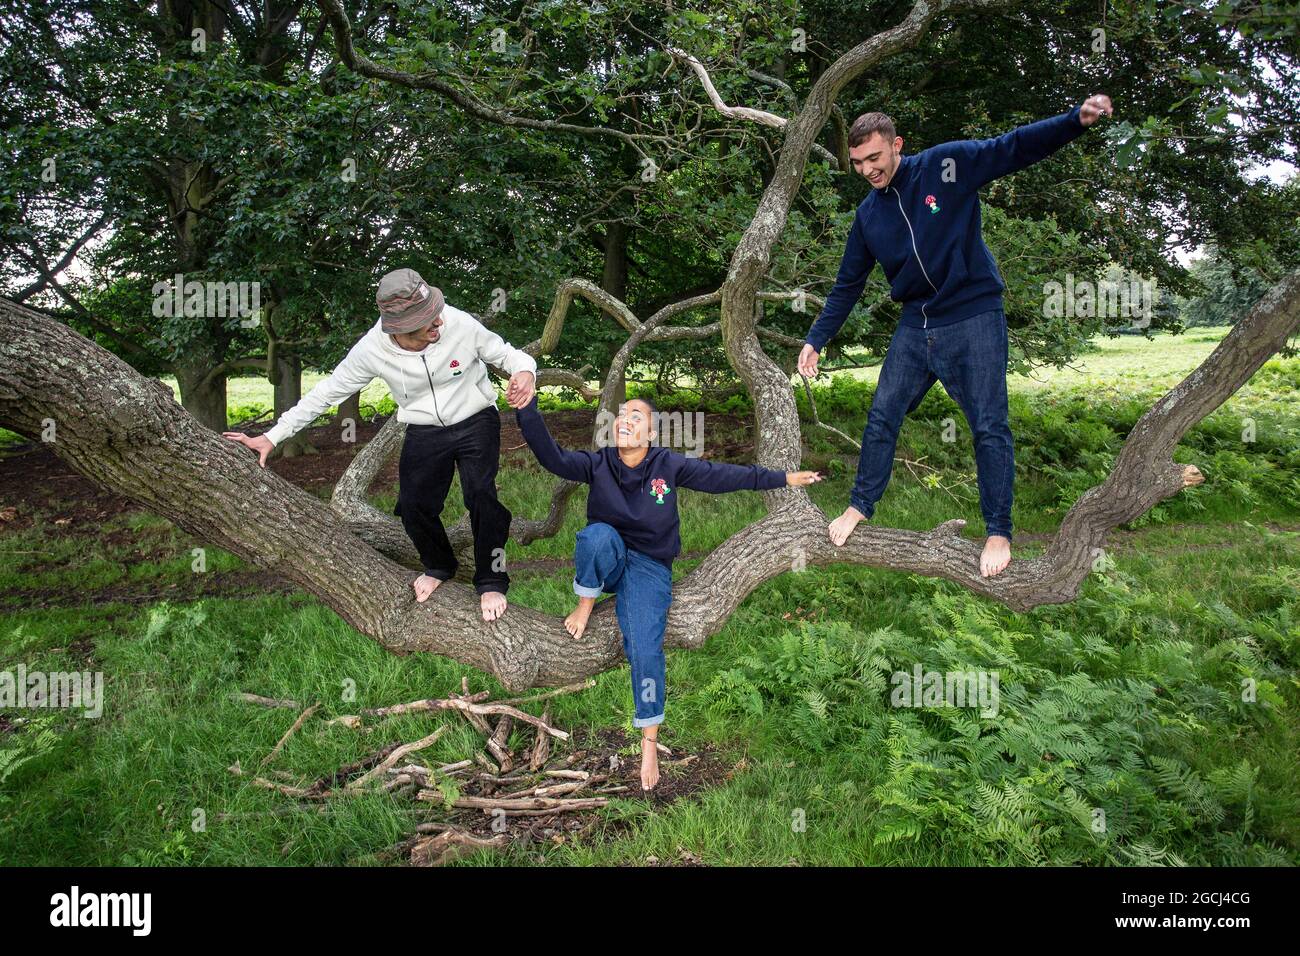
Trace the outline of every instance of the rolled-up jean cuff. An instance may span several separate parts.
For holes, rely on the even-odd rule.
[[[990,529],[986,529],[988,536],[1001,536],[1007,538],[1010,542],[1012,539],[1012,533],[1010,529],[1001,530],[989,528]]]
[[[634,717],[633,726],[637,728],[641,728],[658,725],[664,721],[665,715],[662,713],[658,715],[646,718]]]
[[[874,507],[862,501],[851,498],[850,505],[856,509],[868,519],[872,517],[874,512]]]
[[[580,585],[575,578],[573,585],[573,589],[575,594],[580,597],[591,598],[599,598],[603,592],[600,587],[591,587]]]

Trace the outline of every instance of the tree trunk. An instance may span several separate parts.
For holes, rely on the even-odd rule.
[[[302,394],[302,374],[301,361],[297,356],[275,349],[276,372],[272,378],[273,388],[274,419],[278,419],[300,401]],[[283,457],[289,458],[304,454],[314,454],[318,452],[310,443],[305,432],[299,432],[276,448]]]
[[[601,288],[620,301],[627,301],[627,279],[628,275],[627,248],[629,233],[627,223],[615,219],[606,226],[605,236],[604,259]],[[626,375],[621,373],[614,387],[619,396],[626,397]],[[618,349],[613,348],[610,356],[611,362]]]
[[[360,404],[361,400],[361,392],[358,391],[342,402],[339,407],[335,420],[336,425],[341,428],[350,420],[354,427],[359,426],[361,422]]]
[[[175,372],[180,390],[182,406],[204,426],[218,432],[227,429],[227,380],[224,373],[211,374],[217,363],[207,358],[207,352],[197,352],[187,356],[175,366]]]

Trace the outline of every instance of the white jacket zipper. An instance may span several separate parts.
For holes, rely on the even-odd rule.
[[[937,297],[938,291],[925,269],[915,242],[915,238],[909,218],[908,218],[901,202],[901,196],[896,187],[892,187],[899,205],[900,211],[907,224],[911,238],[914,254],[927,281]],[[923,322],[923,328],[928,327],[928,316],[926,312],[924,302],[922,302]]]
[[[434,386],[427,365],[424,354],[420,356],[426,372],[426,378],[428,379],[435,408],[435,414],[439,419],[440,425],[446,426],[441,417],[437,406],[436,395],[436,390]]]

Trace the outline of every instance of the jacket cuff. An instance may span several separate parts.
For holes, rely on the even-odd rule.
[[[267,439],[271,442],[273,446],[277,446],[288,437],[288,428],[281,421],[263,434]]]
[[[517,350],[517,354],[521,357],[521,361],[516,363],[517,366],[512,373],[513,374],[524,371],[532,372],[535,378],[537,374],[537,364],[535,358],[528,353],[521,350]]]

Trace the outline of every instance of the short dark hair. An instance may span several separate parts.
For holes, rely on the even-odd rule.
[[[880,133],[888,143],[892,144],[897,135],[893,120],[887,115],[881,112],[869,112],[858,116],[850,128],[848,136],[848,146],[852,148],[860,145],[876,133]]]

